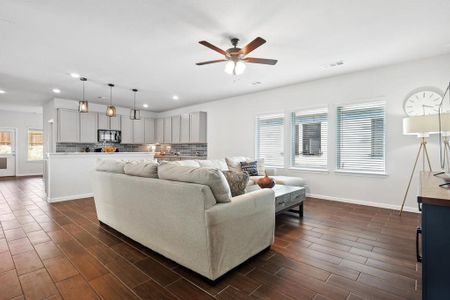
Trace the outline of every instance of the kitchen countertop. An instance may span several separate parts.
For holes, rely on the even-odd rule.
[[[57,152],[55,153],[47,153],[46,156],[48,158],[65,157],[69,157],[74,156],[72,157],[97,156],[145,156],[149,155],[153,157],[154,157],[154,152],[110,152],[112,153],[104,152]]]

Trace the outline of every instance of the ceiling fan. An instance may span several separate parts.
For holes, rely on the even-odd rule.
[[[250,63],[254,63],[271,65],[275,65],[277,62],[277,60],[260,58],[246,57],[248,54],[265,43],[267,41],[260,37],[258,37],[243,48],[238,48],[237,45],[240,39],[234,38],[231,39],[231,43],[233,47],[226,50],[223,50],[217,47],[206,41],[200,41],[199,43],[225,56],[224,59],[215,60],[196,63],[196,65],[203,65],[207,64],[223,62],[227,62],[225,66],[225,72],[231,75],[239,75],[243,73],[246,67],[245,62]]]

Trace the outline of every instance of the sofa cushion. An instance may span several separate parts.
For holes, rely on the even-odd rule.
[[[126,163],[126,161],[120,159],[106,158],[99,158],[98,160],[97,158],[96,170],[99,171],[117,173],[124,174],[124,167]]]
[[[162,163],[158,169],[158,175],[160,179],[187,182],[200,184],[209,186],[217,202],[222,203],[230,202],[231,196],[230,188],[224,175],[221,170],[210,168],[180,166],[174,163]]]
[[[200,165],[198,161],[194,160],[180,160],[178,161],[173,161],[170,163],[180,166],[182,166],[197,167],[197,168],[201,166]]]
[[[251,176],[258,176],[257,163],[256,161],[253,161],[249,162],[240,162],[240,164],[242,172],[248,173],[250,177]]]
[[[249,180],[249,176],[248,173],[242,172],[226,171],[222,171],[227,181],[230,188],[232,197],[233,197],[244,194],[246,192],[246,188]]]
[[[218,169],[222,171],[228,171],[229,169],[225,159],[217,159],[215,160],[199,160],[197,161],[201,167],[205,167],[214,168]]]
[[[305,186],[305,182],[303,178],[298,177],[286,176],[271,176],[269,177],[273,178],[276,184],[292,186],[304,187]],[[258,179],[259,179],[265,176],[251,176],[249,180],[253,182],[253,184],[257,184]]]
[[[229,169],[230,170],[240,172],[238,171],[242,171],[240,163],[243,162],[249,162],[254,161],[256,160],[257,164],[258,175],[262,175],[261,176],[265,175],[265,172],[264,159],[255,159],[250,158],[246,157],[239,156],[235,157],[229,157],[225,158],[227,164]]]
[[[135,176],[151,178],[158,178],[158,163],[153,161],[146,160],[143,160],[139,161],[134,161],[126,162],[124,168],[124,173],[128,175]]]

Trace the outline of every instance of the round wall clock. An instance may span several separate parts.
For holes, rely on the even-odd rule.
[[[442,100],[442,92],[436,89],[430,88],[423,88],[412,91],[406,98],[404,102],[403,106],[405,113],[409,116],[415,116],[435,114],[439,113],[439,106]]]

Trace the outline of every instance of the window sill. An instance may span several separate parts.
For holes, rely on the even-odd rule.
[[[327,169],[319,169],[311,168],[293,167],[289,167],[288,170],[297,171],[305,172],[320,173],[329,173],[329,170]]]
[[[359,175],[368,176],[381,177],[385,177],[389,176],[389,174],[385,172],[379,172],[361,171],[343,170],[334,170],[334,172],[338,174],[349,175]]]

